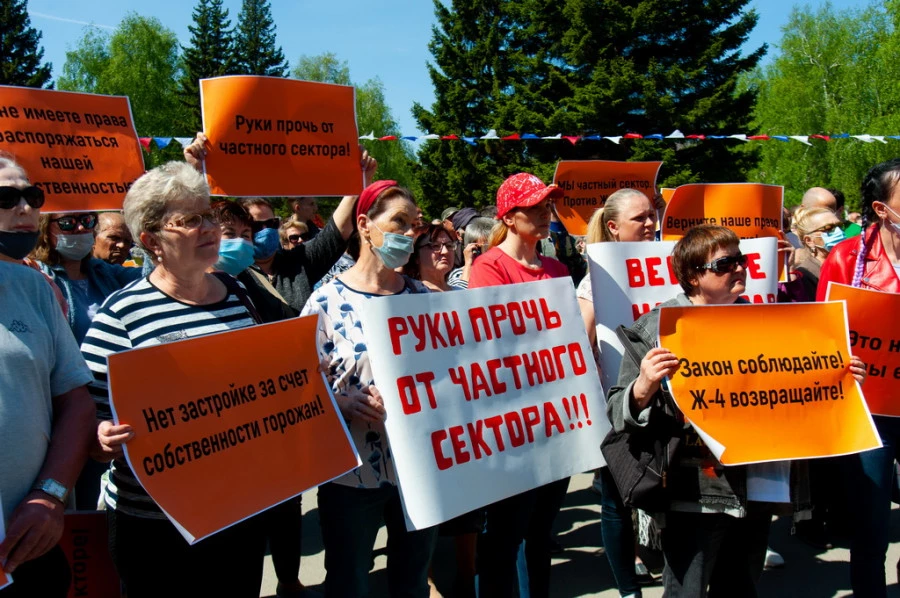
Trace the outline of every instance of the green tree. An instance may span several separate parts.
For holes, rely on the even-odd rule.
[[[178,123],[186,122],[187,112],[179,100],[177,83],[182,73],[177,37],[171,30],[167,29],[156,19],[129,14],[111,35],[89,30],[74,50],[68,52],[62,75],[57,82],[59,89],[111,95],[124,95],[129,97],[134,121],[139,135],[165,137],[180,134],[176,128]],[[152,152],[148,167],[181,156],[179,144],[172,144],[163,152]]]
[[[231,23],[228,17],[228,10],[223,7],[223,0],[199,0],[193,11],[193,25],[188,27],[192,37],[189,46],[183,48],[184,71],[181,77],[178,93],[182,104],[188,111],[188,119],[182,126],[188,131],[200,131],[202,124],[199,87],[199,79],[222,76],[233,72],[233,45]]]
[[[0,63],[0,84],[40,88],[52,88],[52,65],[48,63],[41,64],[44,50],[40,47],[41,33],[31,26],[27,8],[27,0],[0,0],[0,55],[3,59]]]
[[[737,86],[741,74],[755,67],[767,48],[762,47],[745,56],[739,51],[757,20],[755,12],[744,10],[749,0],[686,3],[680,0],[523,0],[514,3],[484,0],[455,0],[449,8],[435,1],[438,22],[430,48],[437,64],[430,71],[437,98],[430,112],[416,105],[413,110],[421,126],[433,133],[479,135],[492,128],[501,135],[515,132],[539,134],[618,135],[629,132],[667,134],[675,129],[706,135],[722,135],[747,130],[756,90]],[[451,203],[490,203],[501,177],[523,167],[549,180],[558,159],[664,160],[661,184],[672,185],[695,181],[742,180],[756,158],[737,142],[629,142],[618,145],[605,141],[583,141],[575,146],[565,140],[517,144],[482,144],[472,147],[427,145],[420,153],[426,192],[449,178]]]
[[[384,87],[380,79],[376,78],[356,86],[356,106],[358,131],[363,135],[373,131],[381,135],[400,135],[399,127],[390,110],[384,96]],[[418,200],[421,190],[418,186],[414,171],[415,156],[411,149],[402,141],[393,142],[363,141],[364,145],[373,157],[377,159],[379,165],[376,178],[397,180],[400,184],[409,187]],[[347,61],[340,61],[333,52],[315,56],[301,56],[291,75],[298,79],[347,85],[353,85]]]
[[[454,0],[448,8],[439,0],[433,0],[437,22],[429,48],[435,62],[427,66],[435,91],[435,102],[428,110],[416,102],[412,111],[421,128],[429,133],[465,137],[481,136],[491,129],[511,131],[501,119],[500,105],[510,92],[514,74],[508,47],[512,24],[508,8],[511,3],[500,0]],[[494,203],[496,190],[505,177],[513,172],[521,162],[523,149],[520,144],[491,142],[470,143],[461,141],[427,141],[420,149],[418,155],[421,167],[417,171],[422,190],[421,203],[433,217],[449,206],[472,205],[480,207]]]
[[[241,74],[263,75],[283,77],[289,69],[281,47],[276,45],[275,25],[271,15],[271,9],[268,0],[243,0],[234,39],[234,58],[236,73]]]
[[[900,43],[897,25],[900,20],[900,3],[891,1],[882,6],[836,11],[828,3],[816,11],[795,9],[783,31],[779,56],[764,69],[757,70],[748,80],[748,87],[756,87],[759,93],[754,115],[760,133],[771,135],[891,134],[900,129],[900,67],[895,62]],[[858,202],[859,186],[865,173],[873,164],[896,156],[895,146],[876,142],[866,143],[851,139],[838,139],[830,142],[814,140],[807,145],[795,141],[783,142],[771,141],[760,144],[760,164],[752,176],[762,182],[784,185],[787,205],[798,204],[805,190],[813,186],[834,187],[844,191],[850,204]]]

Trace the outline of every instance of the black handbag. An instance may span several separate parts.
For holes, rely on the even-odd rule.
[[[659,512],[667,510],[669,503],[666,478],[669,465],[673,460],[683,436],[684,426],[677,415],[678,411],[668,392],[663,390],[653,401],[648,425],[642,428],[619,432],[611,430],[601,444],[601,449],[624,505],[650,512]],[[616,331],[624,347],[639,364],[642,358],[636,354],[629,337],[630,331],[619,325]]]

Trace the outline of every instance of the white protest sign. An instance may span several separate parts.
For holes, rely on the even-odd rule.
[[[409,529],[429,527],[488,504],[601,465],[600,443],[609,429],[602,389],[569,277],[536,282],[443,293],[398,295],[370,301],[361,316],[376,385],[384,398],[387,415],[386,424]]]
[[[630,326],[636,319],[657,305],[674,297],[683,291],[676,278],[671,265],[671,257],[676,241],[648,242],[597,243],[588,245],[587,250],[594,302],[596,329],[601,365],[601,378],[604,388],[611,388],[616,382],[624,349],[615,334],[615,329],[620,325]],[[743,297],[752,303],[775,303],[777,298],[778,270],[777,240],[773,237],[740,240],[740,251],[748,256],[746,292]]]

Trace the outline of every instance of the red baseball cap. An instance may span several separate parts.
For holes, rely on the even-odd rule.
[[[514,208],[525,208],[533,206],[549,197],[555,199],[560,198],[564,195],[564,191],[556,185],[545,185],[542,180],[534,175],[526,173],[518,173],[507,178],[498,189],[497,196],[497,219],[501,218]]]

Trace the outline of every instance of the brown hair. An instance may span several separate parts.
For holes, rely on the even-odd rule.
[[[430,243],[434,242],[442,234],[446,235],[451,241],[455,240],[453,235],[449,232],[441,225],[429,224],[424,228],[422,233],[415,240],[413,252],[408,261],[403,267],[403,274],[409,277],[417,280],[421,280],[421,276],[419,254],[420,250]]]
[[[210,208],[217,218],[219,224],[237,223],[252,227],[252,219],[246,209],[236,201],[220,200],[212,203]]]
[[[722,248],[739,246],[739,239],[733,231],[725,227],[710,225],[699,225],[689,230],[677,243],[673,251],[673,270],[678,281],[687,296],[694,296],[699,290],[690,283],[701,268],[718,249]]]

